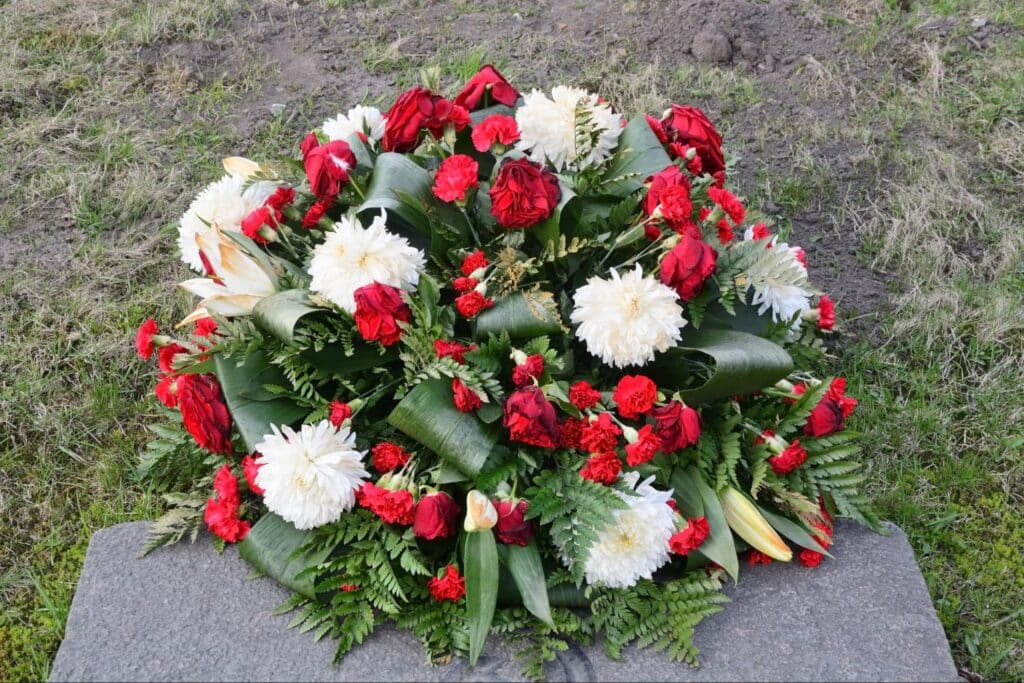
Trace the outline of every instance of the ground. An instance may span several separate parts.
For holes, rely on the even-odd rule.
[[[298,135],[358,101],[387,106],[398,91],[416,82],[421,68],[440,67],[450,87],[491,61],[522,88],[571,81],[600,92],[626,112],[660,111],[671,101],[698,104],[720,125],[730,150],[741,158],[734,188],[777,217],[780,229],[808,250],[813,277],[838,300],[843,329],[830,362],[845,373],[861,402],[855,424],[866,433],[873,494],[884,514],[906,528],[964,676],[1006,680],[1024,677],[1024,574],[1024,405],[1018,389],[1024,382],[1024,202],[1024,10],[1013,0],[731,0],[675,2],[504,2],[200,0],[0,1],[0,405],[0,679],[45,678],[60,638],[89,537],[97,527],[152,516],[161,504],[134,483],[133,468],[153,409],[150,368],[132,358],[132,330],[147,316],[171,321],[188,303],[172,286],[184,274],[173,253],[174,222],[200,186],[216,176],[220,157],[241,153],[256,158],[292,153]]]

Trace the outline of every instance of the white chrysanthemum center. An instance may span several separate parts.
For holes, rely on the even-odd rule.
[[[599,165],[612,155],[621,132],[622,116],[613,112],[607,104],[599,101],[597,96],[581,89],[557,85],[552,91],[550,99],[541,91],[535,89],[525,96],[523,105],[516,111],[516,119],[521,135],[517,148],[528,153],[531,159],[540,163],[548,163],[558,170],[578,170]]]

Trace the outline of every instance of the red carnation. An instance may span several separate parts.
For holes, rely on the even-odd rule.
[[[442,161],[436,173],[432,191],[435,196],[446,202],[465,202],[468,190],[479,186],[478,174],[479,166],[477,162],[469,156],[461,154],[453,154]]]
[[[329,420],[332,425],[340,429],[345,421],[351,418],[353,414],[353,408],[347,403],[335,400],[329,404]]]
[[[807,458],[807,451],[800,445],[799,440],[795,440],[784,448],[782,452],[769,458],[768,463],[772,468],[776,475],[783,476],[789,474],[805,462]]]
[[[544,374],[544,360],[542,355],[535,354],[527,357],[523,363],[515,367],[513,373],[513,382],[516,387],[522,387],[532,383],[534,379],[538,379]]]
[[[458,277],[453,280],[453,287],[457,293],[466,293],[475,289],[480,282],[475,278],[469,277]]]
[[[225,464],[215,474],[213,485],[217,498],[209,498],[204,513],[204,519],[210,531],[225,541],[230,543],[234,543],[244,539],[250,529],[249,523],[238,519],[238,513],[240,502],[237,479],[233,474],[229,465]]]
[[[672,536],[669,541],[670,552],[680,555],[686,555],[690,552],[699,548],[710,534],[710,529],[709,524],[705,517],[698,517],[689,519],[685,528]]]
[[[451,383],[451,387],[453,394],[453,402],[455,406],[460,412],[469,413],[474,411],[481,407],[482,400],[477,393],[467,386],[458,378],[454,378]]]
[[[371,450],[373,466],[381,473],[388,472],[405,465],[412,455],[398,445],[390,442],[383,442],[374,446]]]
[[[500,146],[500,150],[494,150],[498,153],[518,141],[520,134],[516,121],[513,117],[505,115],[492,115],[473,127],[471,137],[474,147],[480,152],[489,152],[496,144]]]
[[[408,490],[402,489],[394,491],[378,487],[371,483],[367,482],[357,491],[357,502],[363,507],[368,509],[386,523],[390,524],[409,525],[413,523],[415,504],[412,494]]]
[[[674,289],[685,302],[695,298],[702,290],[705,282],[715,270],[717,255],[710,245],[688,234],[683,234],[678,244],[662,258],[659,275],[661,282]]]
[[[458,363],[461,364],[465,363],[464,353],[476,350],[477,346],[473,344],[467,346],[458,342],[438,339],[434,341],[434,350],[438,358],[450,357]]]
[[[271,196],[266,200],[265,205],[279,212],[285,207],[293,203],[297,194],[293,188],[285,186],[279,186]]]
[[[256,484],[256,478],[258,471],[262,464],[256,462],[253,456],[246,454],[241,461],[244,476],[247,482],[249,489],[254,493],[261,496],[266,492]]]
[[[487,257],[481,250],[476,250],[465,257],[462,262],[460,268],[463,275],[470,278],[477,270],[486,268],[489,264]]]
[[[310,229],[318,227],[321,220],[324,216],[329,208],[334,204],[334,197],[327,197],[318,200],[310,207],[304,215],[301,226],[305,229]]]
[[[304,145],[304,166],[312,193],[320,199],[333,198],[338,194],[342,186],[349,181],[349,172],[356,167],[356,159],[347,142],[339,140],[316,146]]]
[[[662,170],[646,179],[647,192],[642,204],[645,215],[652,216],[661,202],[661,192],[670,187],[682,187],[689,191],[690,185],[689,179],[675,164],[671,164]]]
[[[215,454],[228,454],[232,452],[231,439],[231,417],[223,398],[220,386],[214,376],[207,374],[190,374],[181,376],[177,388],[178,400],[184,426],[199,446]]]
[[[582,380],[570,386],[569,395],[569,399],[572,404],[580,410],[587,410],[601,401],[601,393],[593,388],[587,381]]]
[[[554,408],[544,395],[543,391],[534,385],[513,392],[505,402],[503,424],[509,431],[509,436],[512,440],[544,448],[555,448],[558,442],[559,427]]]
[[[456,307],[460,314],[469,319],[471,319],[487,308],[493,306],[493,301],[482,294],[474,290],[456,298],[455,303]]]
[[[677,401],[672,401],[666,405],[654,409],[653,416],[655,420],[654,431],[661,441],[663,452],[670,453],[696,444],[700,437],[701,432],[699,415],[696,410]]]
[[[668,145],[670,154],[683,157],[691,146],[696,150],[696,158],[700,158],[700,167],[702,171],[711,174],[719,185],[724,184],[725,178],[725,161],[721,146],[722,138],[712,123],[702,111],[695,107],[672,104],[671,109],[660,121],[647,116],[648,123],[661,142]]]
[[[751,227],[752,234],[751,238],[756,241],[771,238],[771,233],[764,223],[758,223]],[[772,245],[768,245],[769,248]]]
[[[622,434],[621,428],[613,421],[610,413],[603,412],[595,419],[590,421],[584,428],[580,439],[582,448],[590,453],[600,453],[613,450],[617,447],[618,436]]]
[[[194,334],[199,337],[208,337],[216,331],[218,326],[215,320],[211,317],[205,317],[196,321],[194,328]]]
[[[654,458],[661,445],[661,441],[653,431],[652,425],[645,425],[639,430],[637,439],[634,443],[627,444],[625,449],[627,456],[626,461],[629,466],[634,467],[647,462]]]
[[[806,268],[807,266],[806,254],[804,250],[800,247],[793,247],[794,256],[797,261]]]
[[[657,385],[649,378],[642,375],[626,375],[620,379],[613,394],[613,398],[620,416],[627,419],[637,419],[646,414],[652,409],[657,398]]]
[[[174,365],[176,357],[180,354],[189,354],[188,349],[176,343],[172,342],[157,348],[158,368],[165,373],[170,373],[174,371]]]
[[[454,565],[448,565],[446,568],[442,577],[431,578],[428,582],[428,589],[433,599],[439,602],[446,600],[457,602],[462,599],[465,594],[465,581]]]
[[[265,205],[249,213],[241,222],[242,233],[247,237],[260,244],[264,244],[268,243],[267,236],[274,237],[270,234],[276,231],[276,222],[272,219],[270,210]],[[264,226],[267,226],[267,231],[263,230]]]
[[[137,331],[135,342],[136,349],[140,358],[145,359],[151,358],[156,348],[154,338],[158,333],[158,327],[155,319],[149,318],[141,324]]]
[[[669,226],[676,232],[680,234],[687,234],[698,239],[701,235],[699,229],[692,220],[692,205],[688,190],[680,186],[672,186],[665,189],[661,194],[661,202],[659,206],[660,215]]]
[[[725,219],[723,219],[718,222],[717,229],[717,233],[719,241],[721,244],[725,245],[731,242],[735,237],[734,231]]]
[[[805,425],[804,430],[806,434],[816,437],[826,436],[844,428],[845,424],[845,418],[851,414],[857,405],[857,399],[845,395],[846,385],[845,379],[840,377],[833,380],[826,394],[812,410]]]
[[[516,503],[506,500],[499,500],[494,502],[498,515],[497,523],[494,528],[494,533],[498,542],[506,544],[512,544],[525,547],[533,539],[537,532],[537,526],[534,520],[527,521],[524,519],[529,503],[525,500],[520,500]]]
[[[561,192],[556,174],[525,158],[517,159],[506,158],[502,163],[494,182],[489,192],[492,204],[491,212],[501,227],[512,229],[524,229],[541,222],[551,216],[561,197]]]
[[[164,374],[161,379],[157,384],[154,391],[159,401],[168,408],[175,408],[178,404],[178,383],[179,377],[171,374]]]
[[[712,186],[707,189],[709,198],[714,202],[719,205],[732,220],[736,224],[742,223],[745,218],[745,210],[742,204],[738,198],[726,189]]]
[[[471,78],[455,98],[454,103],[461,106],[470,111],[475,111],[495,102],[511,107],[514,105],[519,96],[519,92],[506,80],[496,68],[489,64],[483,66],[476,75]],[[488,102],[488,94],[492,102]]]
[[[402,333],[399,322],[408,322],[411,318],[411,310],[402,298],[400,289],[379,283],[374,283],[359,288],[353,294],[356,310],[353,316],[361,336],[369,342],[377,341],[386,347],[398,342]]]
[[[809,568],[814,568],[818,566],[824,558],[824,554],[814,550],[805,548],[800,551],[798,558],[802,565]],[[826,523],[817,522],[813,526],[822,533],[813,535],[813,537],[823,549],[828,550],[831,545],[831,540],[832,528]]]
[[[591,456],[580,471],[580,477],[608,486],[615,482],[622,468],[621,462],[614,451],[609,451]]]
[[[772,558],[760,551],[752,549],[747,554],[747,563],[752,566],[759,565],[770,565],[772,562]]]
[[[458,532],[458,522],[461,511],[460,507],[446,492],[439,492],[424,496],[420,499],[415,508],[413,524],[413,532],[415,536],[428,540],[447,538],[454,535]]]
[[[580,441],[584,427],[587,424],[585,420],[570,417],[559,424],[559,436],[558,441],[560,446],[564,448],[573,449],[581,448]]]
[[[823,294],[819,299],[818,308],[818,313],[817,328],[824,330],[833,330],[835,323],[835,312],[834,303],[828,296]]]

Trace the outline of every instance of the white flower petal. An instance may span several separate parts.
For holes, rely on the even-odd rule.
[[[607,104],[599,102],[597,96],[581,89],[557,85],[552,91],[550,100],[542,91],[534,89],[524,97],[524,102],[515,115],[521,134],[517,149],[527,152],[532,160],[541,163],[548,163],[557,170],[578,170],[601,165],[614,151],[621,133],[622,116],[613,112]],[[582,125],[587,134],[577,136],[578,124]]]

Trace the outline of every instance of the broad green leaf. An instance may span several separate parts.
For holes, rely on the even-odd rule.
[[[307,575],[298,579],[298,574],[308,568],[317,565],[325,559],[329,551],[325,550],[311,555],[298,552],[306,541],[310,532],[297,530],[293,525],[273,513],[267,513],[252,527],[244,540],[238,544],[239,555],[262,574],[271,578],[286,587],[309,598],[315,598],[312,576]]]
[[[493,532],[488,529],[466,534],[463,559],[466,589],[467,618],[469,629],[469,662],[471,666],[475,665],[489,633],[496,605],[499,581],[499,566],[497,550]]]
[[[382,352],[380,346],[355,340],[353,344],[354,353],[350,356],[346,355],[344,349],[340,344],[327,346],[319,351],[307,350],[302,352],[302,356],[315,368],[339,376],[345,376],[371,368],[385,365],[398,360],[398,353],[397,346],[388,347]]]
[[[617,152],[610,161],[599,189],[600,193],[623,197],[639,189],[646,179],[673,163],[643,116],[635,116],[623,130],[619,140]]]
[[[550,243],[557,243],[560,235],[579,224],[580,210],[579,198],[569,187],[560,182],[561,197],[559,203],[547,220],[526,229],[528,235],[536,240],[542,245]]]
[[[511,338],[528,338],[562,332],[561,320],[553,310],[553,299],[551,294],[546,292],[517,292],[496,301],[494,306],[484,311],[477,317],[475,325],[475,338],[486,339],[489,334],[498,335],[505,330]]]
[[[536,541],[532,541],[526,546],[502,544],[498,547],[501,561],[511,574],[526,609],[543,622],[553,627],[552,619],[546,586],[545,576]]]
[[[440,379],[423,381],[411,390],[394,409],[388,419],[389,423],[435,453],[443,460],[470,477],[478,475],[500,436],[500,430],[497,424],[485,424],[472,413],[462,413],[455,408],[449,382]]]
[[[323,310],[313,305],[309,300],[307,291],[299,289],[292,289],[283,291],[263,299],[257,303],[253,310],[253,318],[256,324],[285,344],[293,344],[295,326],[302,317]]]
[[[265,435],[271,432],[270,425],[292,424],[306,415],[309,411],[286,397],[274,395],[265,389],[264,385],[287,386],[287,381],[280,370],[268,363],[262,351],[256,351],[249,354],[241,365],[236,365],[238,359],[234,357],[228,358],[219,354],[214,355],[214,366],[228,407],[236,427],[250,452],[256,451],[256,444],[262,442]]]
[[[717,496],[711,487],[705,482],[696,467],[692,466],[686,469],[678,468],[672,474],[671,481],[674,491],[696,491],[700,496],[703,515],[707,520],[710,528],[710,534],[699,549],[702,554],[725,569],[734,580],[738,578],[739,570],[737,554],[732,534]],[[681,507],[693,505],[684,498],[678,500]]]
[[[771,385],[787,376],[793,368],[793,361],[784,349],[771,341],[743,332],[704,326],[699,330],[686,329],[680,345],[659,356],[648,372],[651,377],[665,387],[680,387],[688,377],[685,357],[697,354],[712,358],[713,365],[709,379],[703,384],[680,391],[682,398],[689,403],[704,403],[736,395],[749,393]]]
[[[784,516],[768,510],[758,505],[758,509],[771,526],[783,536],[803,547],[832,557],[830,553],[818,543],[802,525]]]

